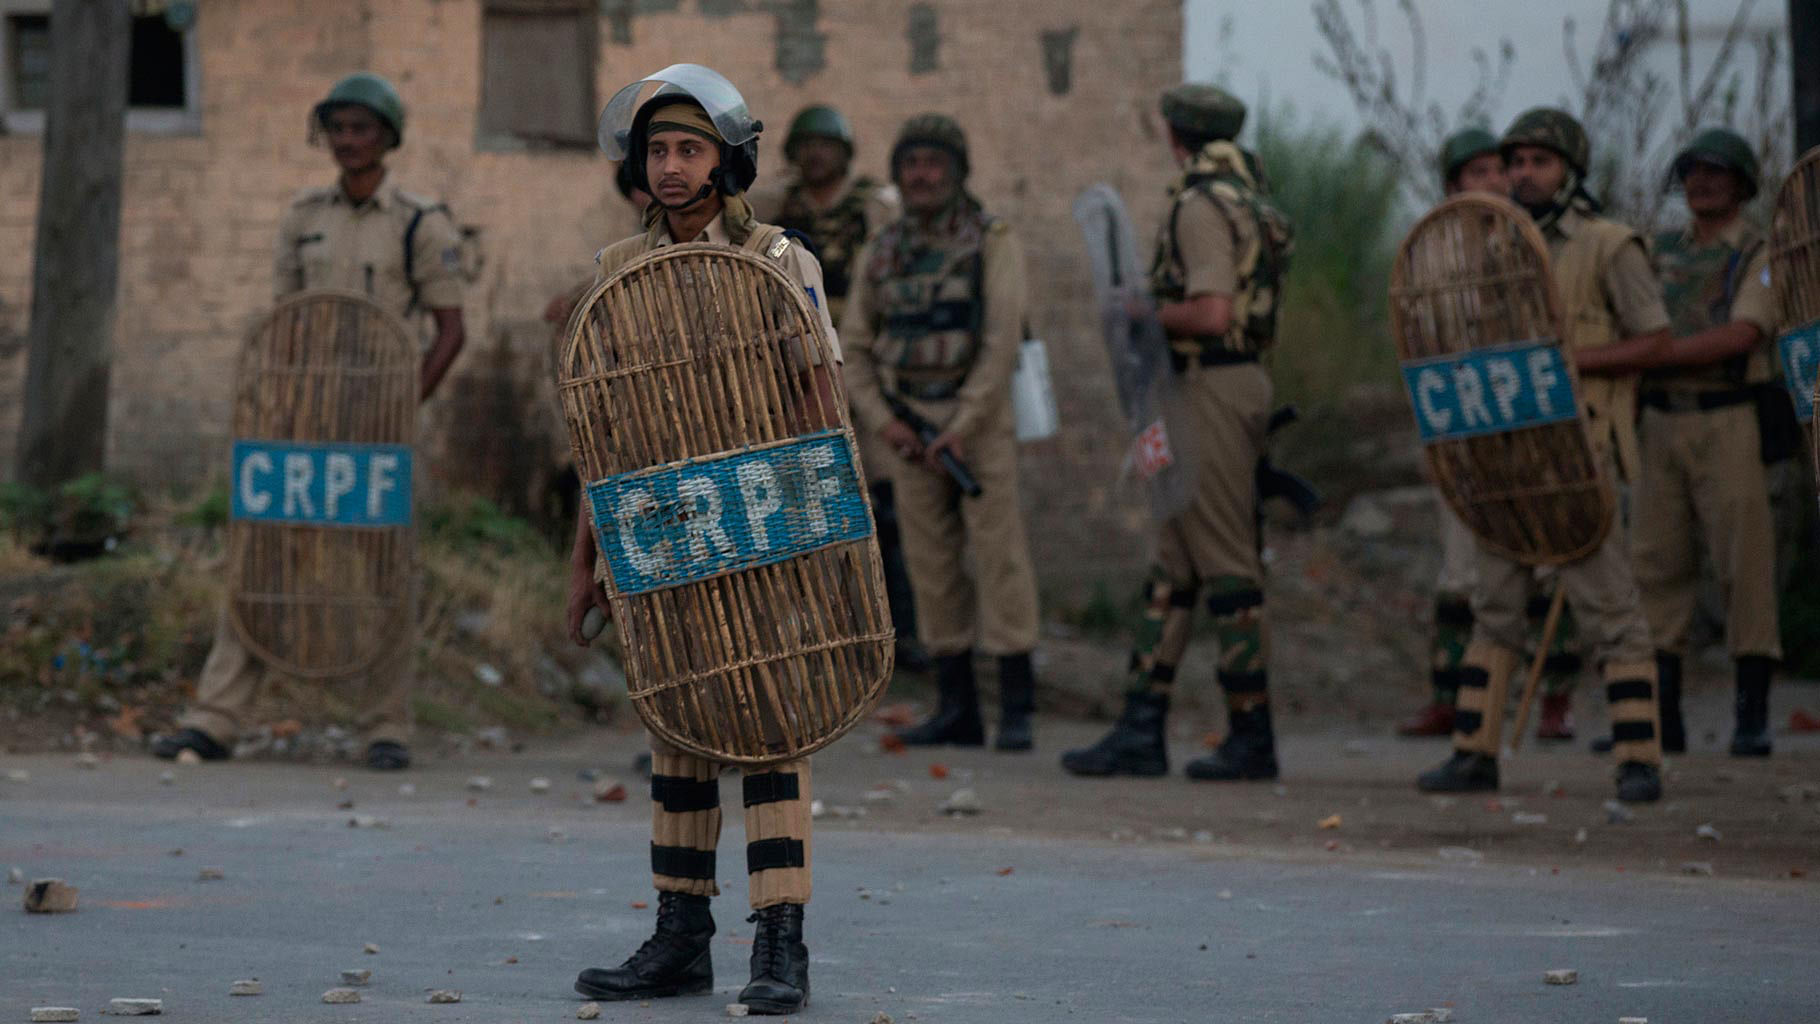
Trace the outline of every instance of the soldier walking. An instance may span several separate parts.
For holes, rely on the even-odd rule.
[[[932,718],[898,734],[907,744],[983,746],[984,734],[973,664],[975,642],[998,659],[1000,715],[994,746],[1003,751],[1031,750],[1035,682],[1031,657],[1038,631],[1036,586],[1021,513],[1010,383],[1027,319],[1024,253],[1007,222],[989,215],[964,187],[970,168],[963,129],[949,116],[928,114],[908,120],[891,150],[891,169],[907,212],[870,241],[857,259],[842,326],[848,343],[847,384],[860,430],[876,435],[885,448],[915,603],[920,640],[935,661],[940,704]],[[966,463],[982,491],[971,498],[941,465],[944,454]],[[925,441],[906,419],[926,421],[937,432]]]
[[[446,207],[415,195],[389,180],[384,157],[402,144],[406,109],[392,85],[379,75],[363,72],[344,77],[310,112],[310,139],[326,141],[341,175],[335,185],[307,190],[294,199],[281,222],[275,253],[274,293],[278,298],[307,289],[340,289],[365,294],[383,307],[408,319],[427,313],[434,321],[436,338],[424,354],[420,374],[420,398],[430,398],[464,345],[459,236]],[[179,718],[179,730],[153,743],[156,756],[173,759],[187,748],[207,760],[227,759],[269,671],[239,640],[224,612],[198,683],[197,699]],[[362,692],[365,705],[358,724],[367,740],[365,763],[376,771],[408,768],[415,645],[402,640],[388,656],[345,685]]]

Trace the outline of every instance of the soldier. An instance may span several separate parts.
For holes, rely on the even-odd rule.
[[[654,197],[645,214],[646,231],[601,250],[597,257],[602,280],[644,253],[678,242],[712,241],[764,255],[802,285],[816,307],[837,358],[841,349],[823,301],[823,276],[815,258],[776,227],[756,221],[744,194],[757,176],[757,127],[736,89],[717,73],[690,65],[680,65],[663,73],[669,83],[636,108],[622,143],[635,185]],[[710,897],[717,895],[716,852],[721,822],[718,763],[674,748],[652,736],[653,873],[659,901],[655,934],[618,968],[590,968],[580,972],[574,989],[592,999],[631,1000],[710,992],[713,988]],[[750,981],[737,998],[755,1014],[789,1014],[803,1007],[809,997],[808,954],[803,939],[803,911],[810,897],[810,763],[805,759],[744,771],[749,896],[754,915]],[[594,577],[597,547],[585,514],[577,520],[567,621],[573,640],[585,646],[584,617],[591,606],[610,616],[606,595]],[[730,145],[720,124],[741,126],[744,141]],[[830,367],[811,366],[826,394]]]
[[[1660,683],[1663,747],[1673,752],[1686,749],[1680,703],[1683,663],[1696,597],[1703,544],[1726,601],[1726,641],[1735,663],[1735,722],[1729,753],[1740,757],[1769,755],[1768,694],[1773,666],[1781,658],[1776,587],[1774,529],[1755,404],[1772,378],[1772,345],[1779,314],[1770,281],[1765,234],[1742,215],[1742,208],[1758,191],[1758,164],[1746,141],[1728,130],[1702,131],[1674,160],[1670,174],[1683,190],[1691,221],[1685,228],[1658,235],[1653,252],[1675,337],[1664,343],[1597,353],[1597,372],[1642,372],[1642,471],[1632,496],[1635,519],[1634,565],[1652,635]],[[1772,386],[1766,398],[1784,400]]]
[[[1415,737],[1446,736],[1453,732],[1459,672],[1474,622],[1470,598],[1475,580],[1476,541],[1445,501],[1439,502],[1443,563],[1437,582],[1431,652],[1432,702],[1396,728],[1400,735]],[[1445,196],[1474,191],[1506,195],[1509,188],[1497,137],[1482,128],[1469,128],[1451,135],[1444,141],[1439,162]],[[1580,668],[1580,657],[1574,648],[1576,630],[1570,612],[1564,611],[1544,666],[1542,714],[1537,728],[1537,739],[1572,740],[1571,696]],[[1527,607],[1533,633],[1538,632],[1550,600],[1533,588]]]
[[[886,447],[922,642],[935,661],[941,703],[932,718],[898,734],[907,744],[981,746],[985,738],[972,662],[976,641],[999,660],[1000,715],[995,747],[1003,752],[1031,750],[1034,679],[1031,657],[1038,630],[1036,587],[1021,514],[1010,384],[1027,317],[1024,253],[1007,222],[988,215],[964,186],[970,167],[962,128],[950,117],[928,113],[906,121],[891,152],[891,169],[907,213],[876,236],[859,255],[843,322],[849,346],[848,393],[862,430],[876,434]],[[939,463],[944,453],[966,461],[984,491],[967,498]],[[921,418],[940,432],[925,443],[905,418]]]
[[[1583,127],[1566,112],[1539,107],[1519,115],[1500,140],[1515,201],[1529,211],[1547,242],[1552,272],[1563,303],[1564,346],[1584,373],[1580,385],[1594,451],[1609,466],[1614,459],[1635,480],[1637,447],[1632,427],[1636,380],[1634,375],[1610,374],[1597,362],[1603,347],[1667,338],[1668,317],[1642,239],[1628,228],[1599,216],[1597,204],[1584,187],[1590,147]],[[1656,801],[1661,794],[1654,653],[1620,526],[1615,524],[1596,552],[1556,570],[1605,680],[1614,733],[1617,795],[1623,801]],[[1452,757],[1417,779],[1421,790],[1439,792],[1495,790],[1499,784],[1497,759],[1507,683],[1522,660],[1527,631],[1526,603],[1531,569],[1479,545],[1472,638],[1462,662]]]
[[[388,80],[364,71],[340,80],[310,114],[310,140],[326,139],[340,174],[337,184],[303,191],[291,204],[281,222],[275,253],[274,292],[279,297],[306,289],[337,288],[366,294],[383,307],[408,318],[428,312],[435,325],[435,339],[422,358],[420,396],[427,401],[452,365],[464,342],[459,236],[446,207],[419,197],[388,180],[385,155],[402,144],[406,110]],[[171,759],[187,748],[207,760],[226,759],[267,674],[241,642],[223,613],[199,681],[196,703],[179,718],[179,730],[153,744],[155,755]],[[415,651],[412,643],[399,643],[393,653],[348,684],[364,693],[367,705],[359,724],[367,740],[365,763],[376,771],[408,768]]]
[[[1211,85],[1183,84],[1163,94],[1160,107],[1182,176],[1172,189],[1173,203],[1160,232],[1150,280],[1156,315],[1169,339],[1177,382],[1191,417],[1196,491],[1191,506],[1162,525],[1147,589],[1145,623],[1134,645],[1124,711],[1107,735],[1091,747],[1067,752],[1061,764],[1074,775],[1166,775],[1165,720],[1175,673],[1188,641],[1194,606],[1205,587],[1220,646],[1218,681],[1225,694],[1230,728],[1218,750],[1187,765],[1189,778],[1222,781],[1272,779],[1278,775],[1267,687],[1268,651],[1255,479],[1272,409],[1272,380],[1258,358],[1273,339],[1280,272],[1287,254],[1287,227],[1266,216],[1261,170],[1254,156],[1235,145],[1247,109],[1240,100]]]
[[[785,143],[785,154],[798,176],[782,193],[753,201],[760,218],[804,235],[814,247],[825,274],[830,315],[841,325],[855,257],[868,239],[902,215],[897,188],[852,173],[854,138],[850,122],[832,106],[816,105],[804,108],[793,118]],[[915,608],[900,537],[888,452],[870,431],[860,431],[859,443],[871,498],[894,628],[897,633],[896,664],[905,670],[919,672],[928,670],[930,658],[917,640]]]

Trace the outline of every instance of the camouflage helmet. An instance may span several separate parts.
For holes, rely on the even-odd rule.
[[[970,172],[969,156],[965,134],[957,121],[949,116],[937,113],[927,113],[910,118],[904,123],[893,146],[890,162],[894,178],[903,152],[913,146],[933,146],[949,152],[955,158],[958,177],[964,181]]]
[[[1586,131],[1579,121],[1565,111],[1555,108],[1537,107],[1519,114],[1507,129],[1499,142],[1499,150],[1508,158],[1511,149],[1521,146],[1537,146],[1557,152],[1576,173],[1583,177],[1589,171],[1590,145]]]
[[[1162,93],[1160,108],[1164,120],[1180,134],[1200,139],[1227,140],[1236,138],[1246,118],[1247,108],[1241,100],[1217,86],[1201,83],[1183,83]]]
[[[399,94],[388,80],[376,74],[362,71],[346,76],[333,86],[326,97],[313,108],[311,114],[312,132],[327,129],[326,119],[334,110],[347,105],[360,105],[370,110],[392,130],[394,147],[402,144],[405,115],[405,109]]]
[[[1449,184],[1465,165],[1480,156],[1500,154],[1499,140],[1487,130],[1481,127],[1471,127],[1448,136],[1441,146],[1438,162],[1443,182]]]
[[[1685,178],[1694,163],[1704,163],[1718,166],[1736,173],[1745,185],[1745,202],[1754,197],[1759,191],[1759,163],[1749,144],[1739,135],[1724,128],[1711,128],[1700,132],[1675,158],[1671,166],[1672,179],[1677,182]]]
[[[852,128],[847,118],[832,106],[818,104],[805,107],[792,120],[784,144],[786,158],[793,158],[795,146],[804,139],[823,138],[843,143],[850,158],[854,149],[854,137]]]

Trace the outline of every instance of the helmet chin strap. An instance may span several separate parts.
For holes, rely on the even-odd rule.
[[[724,173],[724,165],[715,167],[709,174],[707,180],[690,199],[678,204],[670,204],[664,202],[653,194],[653,201],[664,210],[671,212],[682,212],[702,202],[720,188]]]
[[[1557,222],[1570,207],[1574,199],[1579,196],[1585,196],[1580,176],[1577,172],[1569,168],[1560,188],[1540,204],[1532,205],[1524,204],[1539,229],[1545,230]]]

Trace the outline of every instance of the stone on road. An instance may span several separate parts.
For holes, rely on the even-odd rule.
[[[32,1008],[30,1015],[30,1022],[74,1022],[79,1020],[80,1012],[78,1008],[66,1007],[45,1006]]]
[[[108,1014],[118,1016],[146,1016],[161,1015],[163,1011],[162,999],[154,998],[112,998],[109,1004]]]

